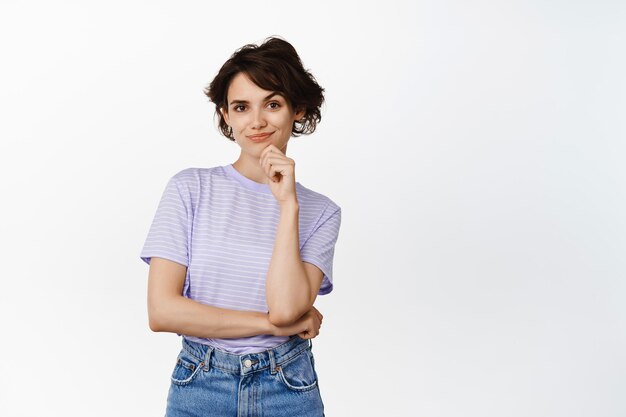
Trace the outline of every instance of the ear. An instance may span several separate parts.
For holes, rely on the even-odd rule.
[[[300,107],[296,109],[296,113],[294,115],[294,120],[297,121],[298,121],[304,117],[306,113],[306,108],[302,107]]]
[[[220,113],[221,113],[223,118],[226,123],[226,124],[230,126],[229,120],[229,116],[228,111],[225,111],[224,107],[220,108]]]

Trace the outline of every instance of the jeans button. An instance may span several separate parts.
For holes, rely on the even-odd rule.
[[[252,361],[249,359],[245,359],[243,363],[246,368],[248,368],[252,365]]]

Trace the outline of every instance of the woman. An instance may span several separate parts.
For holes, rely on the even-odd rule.
[[[273,36],[260,45],[246,45],[236,51],[222,67],[205,92],[215,105],[221,133],[240,147],[240,157],[232,164],[207,168],[186,168],[171,177],[163,194],[140,256],[149,265],[148,306],[150,327],[153,331],[177,333],[182,339],[182,348],[176,360],[167,400],[166,416],[324,416],[324,409],[314,364],[311,339],[318,335],[323,316],[313,305],[317,295],[332,291],[332,262],[341,220],[341,208],[329,198],[305,187],[295,180],[295,161],[285,155],[290,137],[313,133],[321,118],[320,107],[324,101],[323,90],[304,68],[296,51],[289,43]]]

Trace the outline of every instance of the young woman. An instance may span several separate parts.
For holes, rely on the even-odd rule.
[[[148,302],[149,326],[154,331],[175,333],[182,337],[182,345],[173,370],[167,400],[166,416],[268,416],[324,416],[324,411],[312,350],[312,339],[318,335],[323,316],[313,305],[317,295],[331,293],[333,256],[341,221],[341,208],[326,196],[305,187],[296,181],[294,160],[286,156],[290,137],[313,133],[321,118],[320,107],[324,101],[323,90],[304,68],[296,51],[289,43],[272,36],[259,45],[246,45],[234,52],[204,92],[215,105],[221,133],[240,147],[240,156],[234,163],[216,167],[183,169],[171,177],[162,196],[140,256],[149,265]]]

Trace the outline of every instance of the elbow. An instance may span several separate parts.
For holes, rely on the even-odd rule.
[[[148,322],[150,330],[154,332],[159,332],[163,331],[162,326],[162,324],[156,313],[157,312],[150,311],[148,314]]]
[[[301,314],[297,314],[297,312],[293,311],[292,312],[281,310],[270,310],[269,315],[269,319],[270,323],[274,325],[274,326],[283,327],[290,325],[296,322],[301,316]]]
[[[156,305],[156,303],[149,303],[148,310],[148,324],[151,331],[156,332],[162,332],[166,331],[163,318],[168,316],[163,311],[163,305]]]
[[[298,305],[298,303],[288,304],[283,303],[276,306],[270,305],[268,316],[269,322],[275,326],[282,327],[292,325],[305,315],[312,307],[312,302],[305,305]]]
[[[153,318],[151,316],[149,319],[149,327],[151,331],[156,332],[160,332],[161,330],[160,324]]]

